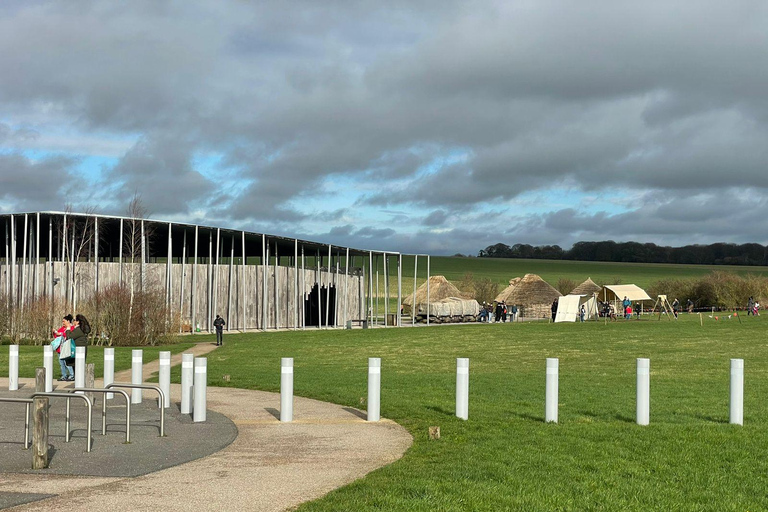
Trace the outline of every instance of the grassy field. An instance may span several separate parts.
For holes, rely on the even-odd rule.
[[[228,336],[226,345],[209,356],[209,382],[219,385],[223,374],[231,374],[230,386],[278,391],[280,357],[295,357],[295,394],[357,407],[366,393],[367,357],[382,357],[382,416],[396,420],[414,435],[414,444],[403,459],[300,509],[312,510],[768,510],[768,472],[766,427],[768,420],[768,360],[762,319],[707,321],[701,328],[698,315],[673,321],[647,319],[613,323],[469,325],[431,328],[293,332]],[[733,356],[746,359],[745,426],[728,425],[729,361]],[[635,358],[651,358],[651,426],[635,426]],[[560,424],[544,424],[545,357],[560,357]],[[467,422],[454,418],[455,358],[470,357],[470,410]],[[440,425],[443,437],[436,442],[426,439],[429,425]]]

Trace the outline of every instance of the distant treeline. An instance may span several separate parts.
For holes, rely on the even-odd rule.
[[[617,262],[730,265],[768,265],[768,247],[755,243],[741,244],[717,243],[709,245],[689,245],[681,247],[660,246],[650,243],[602,241],[598,242],[579,242],[567,251],[556,245],[533,246],[526,244],[516,244],[512,246],[500,243],[485,248],[478,253],[478,257],[594,261]]]

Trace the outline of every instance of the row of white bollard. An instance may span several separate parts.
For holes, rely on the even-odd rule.
[[[207,389],[207,358],[195,358],[193,354],[185,353],[182,357],[181,392],[181,414],[193,414],[193,422],[204,422],[206,418]],[[636,421],[638,425],[648,425],[650,421],[650,359],[638,357],[636,375]],[[730,400],[729,415],[731,424],[743,425],[744,359],[731,359],[730,376]],[[558,358],[546,358],[545,422],[558,422],[559,362]],[[280,422],[293,421],[293,358],[281,358],[281,401]],[[380,412],[381,358],[369,358],[368,385],[368,421],[379,421]],[[469,388],[469,358],[457,358],[456,379],[456,417],[468,420]],[[159,383],[166,399],[164,404],[159,403],[160,407],[170,407],[170,351],[159,352]],[[18,391],[19,345],[11,345],[9,349],[9,391]],[[75,387],[85,387],[85,347],[76,347]],[[132,384],[143,384],[143,350],[132,350]],[[114,348],[104,348],[104,386],[114,382]],[[46,392],[52,391],[53,353],[49,345],[44,350],[44,366],[46,370]],[[141,389],[132,389],[131,404],[142,403]],[[111,399],[114,394],[108,393],[105,398]]]

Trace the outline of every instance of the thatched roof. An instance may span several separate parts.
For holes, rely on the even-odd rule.
[[[459,289],[447,280],[444,276],[437,275],[429,277],[429,302],[435,302],[450,297],[461,297],[461,293]],[[416,304],[427,303],[427,281],[416,290]],[[402,304],[409,306],[413,304],[413,293],[403,299]]]
[[[527,274],[514,285],[512,284],[499,295],[496,300],[504,300],[507,304],[511,304],[523,306],[528,306],[536,304],[545,304],[553,302],[555,299],[563,295],[537,275],[533,274]]]
[[[591,296],[595,293],[601,291],[602,287],[593,282],[590,277],[588,279],[579,285],[570,292],[571,295],[584,295]]]
[[[502,291],[494,300],[497,302],[509,302],[509,297],[517,284],[523,279],[520,277],[516,277],[509,280],[509,286]]]

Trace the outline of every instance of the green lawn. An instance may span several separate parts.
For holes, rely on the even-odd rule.
[[[768,361],[762,319],[713,321],[706,316],[701,328],[698,315],[675,321],[648,319],[618,323],[469,325],[430,328],[292,332],[228,336],[226,345],[209,356],[209,383],[219,386],[223,374],[231,375],[229,386],[279,391],[280,357],[295,357],[295,394],[357,407],[366,395],[367,357],[382,357],[382,416],[394,419],[412,433],[416,441],[403,459],[300,509],[312,510],[768,510],[768,463],[764,456],[768,447],[767,425]],[[728,425],[729,361],[733,356],[746,359],[745,427]],[[635,426],[635,358],[651,358],[651,426]],[[560,357],[560,425],[544,424],[545,358]],[[455,358],[470,357],[470,410],[467,422],[454,418]],[[428,426],[440,425],[443,437],[438,441],[427,440]]]

